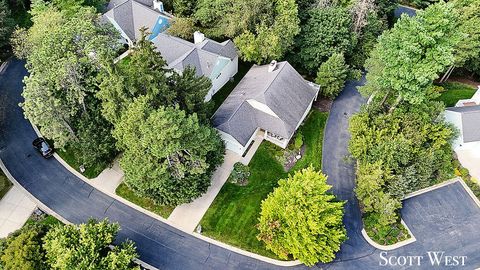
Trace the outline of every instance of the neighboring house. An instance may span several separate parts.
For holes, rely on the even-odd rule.
[[[140,29],[145,26],[151,35],[149,37],[150,40],[154,39],[157,35],[165,30],[169,25],[172,16],[164,11],[163,4],[161,1],[155,0],[113,0],[108,4],[107,9],[108,11],[103,15],[103,19],[109,21],[120,33],[122,37],[122,43],[125,43],[132,47],[136,40],[140,38],[141,34]]]
[[[458,136],[452,145],[455,151],[464,150],[469,150],[474,151],[476,156],[477,154],[480,158],[480,105],[471,105],[473,106],[451,107],[446,109],[445,113],[445,117],[446,121],[451,123],[455,125],[459,131],[459,135]]]
[[[213,116],[213,125],[219,132],[226,145],[226,148],[243,156],[258,132],[263,133],[265,139],[285,149],[295,132],[308,114],[319,92],[319,86],[306,80],[287,62],[280,62],[272,61],[271,65],[253,66],[226,99]]]
[[[210,79],[212,83],[212,87],[206,96],[204,101],[209,101],[215,93],[229,81],[238,72],[238,55],[235,47],[232,41],[228,40],[221,43],[209,39],[199,32],[194,32],[194,43],[163,33],[159,33],[152,41],[167,63],[169,67],[180,73],[188,66],[195,67],[197,76],[204,76]]]

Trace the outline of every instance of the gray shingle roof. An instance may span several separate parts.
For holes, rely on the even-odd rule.
[[[465,143],[471,142],[480,141],[480,105],[476,105],[477,106],[454,107],[447,108],[447,110],[461,113],[462,117],[463,141]]]
[[[259,66],[255,66],[251,68],[215,113],[212,118],[214,127],[232,136],[241,144],[245,146],[257,128],[261,128],[279,135],[288,139],[293,135],[303,116],[308,109],[310,104],[316,97],[319,90],[318,86],[308,82],[287,62],[279,62],[274,72],[268,72],[268,65]],[[270,114],[255,108],[249,102],[250,99],[268,106],[278,118]]]
[[[157,22],[157,19],[161,16],[168,19],[167,14],[159,12],[159,11],[152,9],[153,1],[141,0],[124,0],[122,1],[113,1],[109,3],[110,10],[106,12],[103,16],[115,21],[115,22],[122,30],[126,34],[130,40],[134,41],[140,38],[140,29],[143,27],[147,27],[148,31],[152,32],[153,28]]]
[[[231,59],[237,57],[236,49],[231,41],[220,43],[207,39],[201,43],[195,44],[177,37],[172,36],[164,33],[161,33],[151,41],[155,44],[157,49],[170,67],[182,71],[188,66],[192,66],[196,68],[197,76],[203,76],[210,77],[219,57],[223,57]]]

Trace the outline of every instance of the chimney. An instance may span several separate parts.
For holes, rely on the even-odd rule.
[[[202,33],[198,31],[195,31],[194,34],[194,43],[197,44],[198,44],[204,41],[205,39],[205,35]]]
[[[268,72],[272,72],[276,69],[277,65],[277,61],[276,60],[272,60],[270,63],[268,68]]]
[[[164,9],[163,2],[159,0],[153,0],[153,9],[155,9],[161,12],[164,12]]]

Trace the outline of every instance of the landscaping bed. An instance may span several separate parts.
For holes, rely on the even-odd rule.
[[[379,227],[375,219],[373,214],[368,214],[363,216],[363,220],[364,228],[367,234],[372,240],[378,244],[387,246],[392,245],[405,240],[411,238],[407,230],[404,226],[399,220],[395,223],[385,227]]]
[[[459,100],[464,99],[468,99],[472,97],[476,91],[477,90],[473,87],[469,85],[457,82],[447,82],[441,85],[444,89],[445,90],[437,100],[442,101],[444,102],[446,107],[453,107]]]
[[[173,211],[175,207],[169,206],[164,206],[156,204],[154,201],[148,198],[137,196],[125,183],[121,183],[117,188],[115,192],[117,195],[135,204],[164,218],[168,218]]]
[[[266,250],[264,244],[256,238],[258,232],[256,228],[261,207],[261,202],[277,185],[279,179],[285,178],[289,175],[276,157],[284,150],[266,141],[260,145],[249,165],[250,176],[247,185],[243,186],[227,182],[222,188],[200,223],[202,227],[202,234],[231,245],[262,255],[278,259],[272,252]],[[308,117],[304,125],[299,128],[299,132],[303,135],[303,141],[305,145],[305,152],[301,159],[291,168],[290,173],[308,166],[312,164],[315,169],[321,169],[323,133],[328,114],[313,110]]]
[[[12,186],[12,184],[8,179],[2,170],[0,170],[0,199],[2,199],[5,194],[9,191]]]

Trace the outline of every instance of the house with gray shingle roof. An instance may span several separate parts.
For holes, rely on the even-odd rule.
[[[209,101],[215,93],[229,81],[238,72],[238,55],[235,47],[232,41],[228,40],[220,43],[207,38],[200,32],[194,32],[194,43],[163,33],[159,33],[152,41],[159,52],[167,63],[169,67],[180,73],[187,67],[194,67],[198,76],[205,76],[211,80],[212,86],[205,98],[206,101]]]
[[[451,107],[446,109],[445,114],[445,120],[450,123],[456,126],[459,131],[459,135],[454,142],[453,145],[454,150],[460,150],[471,149],[476,151],[480,157],[480,105],[467,104],[467,106],[457,107]]]
[[[172,16],[164,11],[162,2],[157,0],[112,0],[107,7],[107,12],[103,14],[103,19],[111,23],[120,33],[123,39],[122,41],[132,46],[134,43],[141,35],[140,29],[145,27],[151,35],[149,37],[150,41],[160,33],[167,29]]]
[[[319,86],[306,80],[286,61],[278,63],[272,60],[271,65],[253,66],[226,99],[212,117],[214,127],[218,130],[228,149],[241,155],[247,150],[257,134],[263,134],[265,139],[285,149],[288,143],[309,112],[319,92]]]

